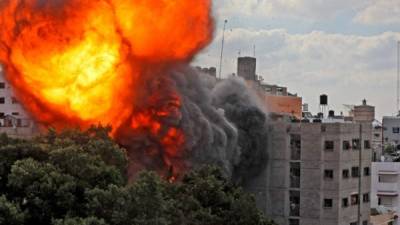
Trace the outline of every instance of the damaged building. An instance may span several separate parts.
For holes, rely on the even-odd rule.
[[[246,184],[246,189],[254,193],[260,209],[270,218],[280,225],[368,225],[370,214],[370,200],[372,145],[372,124],[375,116],[373,107],[366,105],[366,100],[351,117],[337,116],[332,110],[328,113],[306,118],[302,117],[302,102],[300,97],[290,94],[285,87],[267,84],[261,81],[255,73],[256,69],[256,58],[247,57],[238,59],[238,75],[244,78],[263,100],[270,113],[270,120],[267,125],[267,143],[268,161],[267,166],[261,174]]]

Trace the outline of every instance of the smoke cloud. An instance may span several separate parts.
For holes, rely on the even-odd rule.
[[[173,79],[176,81],[176,86],[183,98],[183,105],[182,110],[183,114],[182,121],[183,128],[188,139],[186,144],[188,149],[193,152],[193,157],[191,160],[194,165],[205,164],[211,164],[219,166],[236,182],[241,183],[246,182],[246,178],[256,175],[266,166],[267,158],[267,151],[266,114],[262,109],[261,105],[258,98],[248,87],[243,79],[235,77],[219,82],[207,75],[198,73],[197,71],[187,67],[184,67],[174,73]]]

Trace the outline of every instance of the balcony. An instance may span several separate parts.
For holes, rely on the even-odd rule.
[[[377,188],[377,195],[386,196],[398,196],[398,191],[399,186],[398,183],[378,183]]]

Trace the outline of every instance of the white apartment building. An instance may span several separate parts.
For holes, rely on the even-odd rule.
[[[15,96],[11,86],[6,80],[2,69],[0,65],[0,133],[6,133],[13,137],[29,137],[33,136],[36,132],[36,126],[34,122],[30,117],[28,113],[24,110],[23,106],[19,103]]]
[[[357,225],[358,217],[360,209],[360,224],[369,225],[370,209],[370,171],[372,155],[371,143],[372,137],[372,123],[363,123],[360,131],[360,123],[347,122],[337,123],[293,123],[282,121],[278,121],[269,124],[268,148],[269,160],[266,170],[246,188],[255,193],[258,204],[268,217],[273,219],[278,225]]]
[[[372,172],[371,181],[371,208],[377,208],[382,206],[388,209],[398,213],[400,209],[400,200],[399,196],[400,192],[400,162],[373,162],[371,168]],[[393,225],[400,225],[398,221]]]

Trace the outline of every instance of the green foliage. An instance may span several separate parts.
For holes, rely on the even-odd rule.
[[[90,217],[86,218],[68,218],[60,220],[54,220],[53,225],[108,225],[108,224],[104,222],[105,221],[94,217]]]
[[[181,225],[219,225],[223,224],[244,225],[271,225],[256,208],[254,199],[239,188],[233,185],[225,179],[218,169],[207,167],[200,170],[191,172],[184,177],[182,181],[171,184],[152,172],[142,172],[134,182],[128,185],[126,173],[128,160],[126,152],[113,142],[109,135],[110,129],[97,126],[83,132],[76,130],[68,130],[58,133],[54,130],[50,130],[47,135],[31,140],[19,140],[0,135],[0,224],[19,225],[39,224],[44,225]]]
[[[4,195],[0,196],[0,225],[19,225],[24,223],[25,217],[24,213],[22,213],[20,207],[16,204],[8,201]]]

